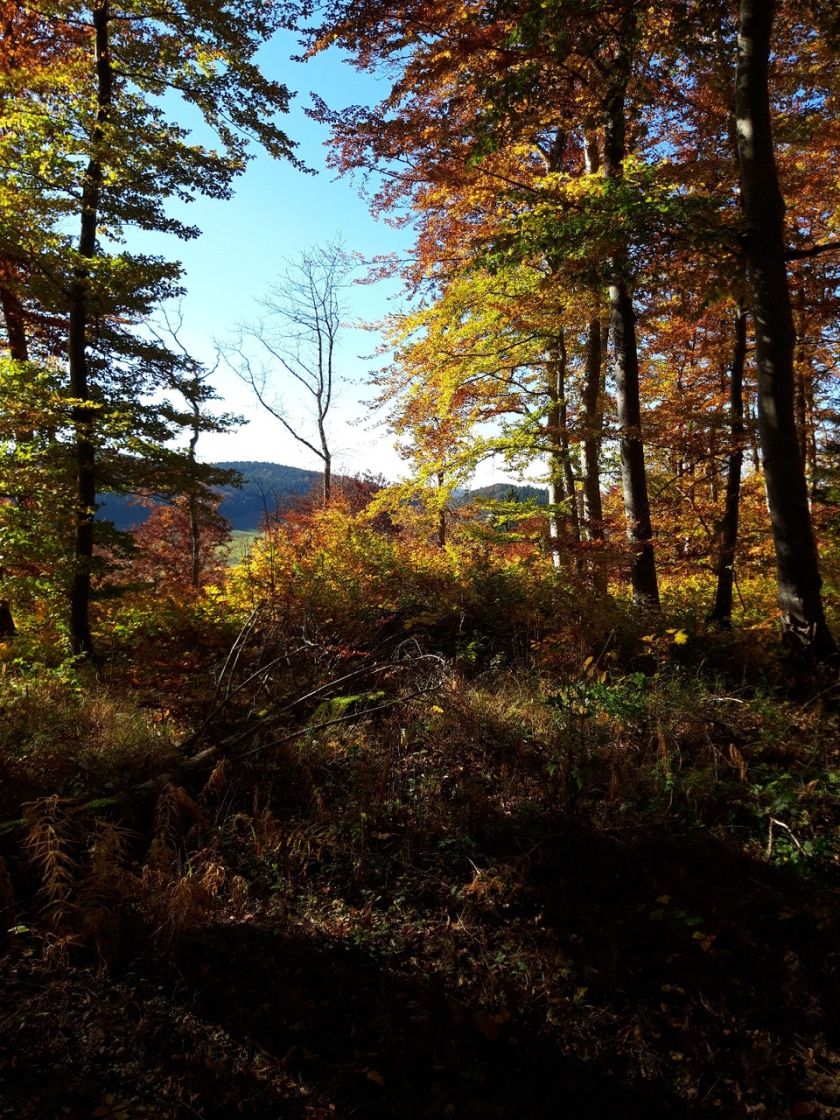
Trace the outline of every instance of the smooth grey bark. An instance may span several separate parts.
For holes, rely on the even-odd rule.
[[[795,336],[785,257],[784,208],[776,164],[770,114],[769,67],[771,36],[776,5],[772,0],[741,0],[735,99],[736,128],[743,211],[743,241],[751,298],[757,357],[758,422],[765,483],[775,548],[778,589],[784,640],[818,660],[837,656],[837,648],[825,620],[816,544],[810,514],[803,461],[797,437],[794,403],[794,358]]]
[[[588,324],[586,344],[584,379],[581,397],[581,421],[583,429],[581,467],[582,471],[584,520],[587,538],[592,541],[604,539],[602,499],[600,481],[600,451],[602,416],[602,377],[603,363],[601,345],[601,325],[599,319],[594,319]]]
[[[582,428],[581,461],[583,511],[583,527],[588,541],[600,541],[604,539],[602,502],[600,478],[600,454],[602,430],[604,349],[602,337],[603,332],[601,318],[595,315],[589,322],[587,328],[583,384],[581,394],[581,424]],[[588,132],[585,137],[585,165],[588,173],[595,174],[600,170],[600,153],[596,136]],[[596,568],[596,581],[600,567]]]
[[[570,449],[568,426],[568,409],[566,395],[567,353],[564,334],[561,330],[550,353],[548,363],[547,393],[549,402],[546,427],[549,445],[549,504],[552,508],[549,521],[549,532],[552,543],[552,561],[558,567],[560,563],[558,543],[561,538],[563,517],[560,508],[565,507],[565,518],[569,523],[572,538],[576,544],[580,541],[580,528],[575,493],[575,481]]]
[[[192,412],[191,435],[189,442],[190,486],[188,498],[188,506],[190,549],[190,587],[195,590],[200,586],[202,560],[201,551],[201,526],[199,502],[195,482],[195,472],[197,461],[197,446],[201,430],[201,420],[198,379],[197,374],[193,386],[194,394],[189,400]]]
[[[74,272],[70,296],[68,357],[70,394],[78,403],[73,407],[74,445],[76,472],[76,503],[73,575],[70,590],[70,628],[71,646],[74,653],[92,655],[93,649],[89,612],[97,488],[96,483],[96,456],[94,440],[94,410],[89,406],[90,392],[87,347],[89,319],[88,291],[90,275],[86,263],[94,258],[97,250],[96,233],[103,177],[103,168],[99,152],[112,105],[113,79],[109,38],[110,0],[100,0],[93,9],[94,46],[97,87],[97,119],[92,138],[92,152],[83,178],[78,252],[80,263]]]
[[[609,264],[610,327],[613,342],[623,499],[628,541],[631,553],[631,586],[634,601],[639,608],[659,610],[659,597],[648,492],[641,419],[638,353],[633,303],[629,285],[630,262],[626,245],[615,250]],[[630,27],[624,27],[622,41],[614,62],[605,104],[604,175],[608,181],[619,181],[623,175],[623,163],[626,152],[626,89],[630,74],[631,56]]]
[[[806,478],[808,482],[809,496],[812,502],[816,499],[818,488],[818,459],[816,407],[813,378],[809,378],[805,388],[807,433],[805,461],[806,469]]]
[[[715,568],[717,578],[715,598],[707,619],[727,629],[731,626],[736,553],[739,523],[741,479],[743,459],[744,421],[743,384],[747,345],[747,316],[745,307],[740,306],[736,309],[733,354],[729,378],[729,411],[730,449],[727,459],[727,477],[724,510],[718,526],[717,552]]]

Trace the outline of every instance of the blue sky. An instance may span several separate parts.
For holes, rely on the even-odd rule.
[[[258,152],[236,184],[234,199],[225,201],[200,198],[184,209],[171,208],[202,230],[201,238],[183,243],[165,236],[138,239],[137,248],[182,260],[187,294],[180,305],[183,317],[182,341],[196,357],[212,362],[215,352],[214,339],[222,343],[240,324],[259,317],[258,300],[299,251],[342,237],[347,251],[370,255],[408,250],[411,235],[372,218],[358,184],[325,169],[327,130],[304,115],[313,90],[334,107],[379,101],[388,90],[381,81],[353,70],[334,51],[303,64],[289,60],[298,47],[293,35],[280,35],[262,50],[260,60],[266,73],[298,92],[283,127],[298,144],[297,155],[318,174],[307,176],[287,163],[274,161]],[[342,387],[334,404],[331,428],[336,470],[351,472],[369,470],[393,477],[403,469],[388,434],[370,415],[366,374],[373,364],[358,357],[376,349],[378,334],[348,328],[341,351]],[[204,460],[267,460],[317,468],[318,460],[281,431],[279,424],[255,405],[251,392],[231,371],[220,368],[212,381],[224,400],[223,409],[244,415],[249,422],[232,435],[202,437],[198,452]],[[348,296],[352,319],[375,321],[396,307],[400,292],[398,283],[354,286]],[[308,423],[304,407],[296,407],[294,390],[278,381],[278,390],[291,416],[306,430]]]
[[[217,344],[235,336],[238,324],[256,321],[261,312],[257,302],[300,251],[341,238],[347,251],[370,257],[383,253],[409,254],[413,238],[410,230],[396,228],[372,217],[360,183],[326,169],[328,129],[305,116],[314,91],[333,109],[353,104],[376,104],[388,94],[387,80],[356,72],[334,49],[303,64],[290,60],[299,49],[296,37],[286,32],[265,46],[259,60],[265,73],[297,92],[283,128],[298,145],[297,154],[316,174],[306,175],[286,162],[276,162],[257,150],[245,173],[236,182],[233,200],[198,199],[188,206],[173,205],[172,212],[203,231],[198,239],[184,243],[165,235],[137,235],[132,247],[182,261],[187,294],[181,302],[183,321],[180,339],[193,355],[213,365]],[[362,357],[374,353],[380,341],[377,331],[347,328],[339,355],[341,383],[334,400],[329,427],[335,473],[372,472],[393,480],[407,473],[381,417],[370,408],[369,372],[383,360]],[[235,433],[202,436],[197,452],[204,461],[271,461],[319,470],[320,461],[283,431],[280,425],[255,402],[252,392],[235,374],[221,365],[212,380],[221,398],[216,409],[242,415],[246,421]],[[352,287],[348,296],[351,321],[376,322],[401,305],[402,284],[397,280]],[[309,437],[314,433],[312,422],[288,381],[278,379],[277,392],[290,419]],[[481,485],[509,477],[491,461],[480,465],[473,483]],[[214,142],[200,121],[195,136],[204,143]],[[183,106],[175,102],[172,114],[184,122]]]

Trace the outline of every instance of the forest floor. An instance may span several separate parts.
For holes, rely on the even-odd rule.
[[[173,638],[109,660],[78,678],[5,685],[0,838],[7,922],[0,983],[0,1117],[47,1118],[423,1118],[840,1117],[840,843],[840,720],[834,687],[732,663],[711,673],[678,656],[585,670],[574,680],[547,670],[461,664],[401,644],[380,655],[324,648],[272,665],[270,642],[226,658],[226,647],[194,637],[192,654]],[[154,751],[125,713],[126,697],[157,737]],[[52,740],[37,722],[51,703]],[[200,756],[193,769],[178,768],[181,755]]]

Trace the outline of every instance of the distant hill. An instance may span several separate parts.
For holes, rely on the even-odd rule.
[[[220,511],[230,522],[233,529],[250,531],[258,528],[266,512],[291,505],[294,500],[309,493],[320,484],[321,472],[272,463],[246,461],[214,463],[219,468],[238,471],[244,478],[243,488],[223,487]],[[144,522],[148,512],[145,508],[134,505],[127,495],[107,494],[102,496],[98,517],[113,521],[117,528],[125,530]]]
[[[321,485],[322,475],[320,471],[303,469],[274,463],[247,461],[233,461],[213,464],[223,469],[234,470],[241,474],[245,482],[241,489],[227,487],[222,490],[223,495],[220,511],[230,522],[233,529],[254,530],[259,527],[266,514],[289,507],[297,498],[305,496]]]
[[[471,501],[482,498],[498,501],[509,501],[514,500],[519,502],[533,501],[538,505],[543,506],[548,504],[548,489],[525,484],[497,483],[464,492],[464,500]]]
[[[232,461],[212,464],[223,469],[237,471],[244,479],[243,488],[223,487],[220,511],[229,521],[233,530],[254,531],[260,527],[266,512],[289,507],[297,499],[310,493],[320,485],[322,476],[319,471],[266,462],[244,461]],[[544,488],[506,483],[499,483],[460,492],[459,500],[464,503],[480,498],[502,500],[533,500],[542,505],[547,504],[547,492]],[[127,495],[106,494],[101,497],[98,518],[112,521],[118,529],[125,530],[142,523],[148,514],[147,509],[133,504]]]

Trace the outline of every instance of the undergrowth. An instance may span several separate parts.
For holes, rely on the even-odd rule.
[[[559,1096],[588,1116],[775,1117],[840,1115],[837,1063],[840,759],[836,686],[768,653],[764,630],[709,631],[684,588],[659,621],[639,620],[620,599],[589,606],[576,588],[577,573],[495,559],[488,569],[477,552],[452,550],[401,570],[391,541],[360,583],[364,535],[333,556],[294,541],[290,568],[245,566],[232,583],[183,608],[135,601],[97,667],[7,657],[0,680],[2,801],[0,887],[6,942],[5,1015],[0,1040],[0,1083],[17,1116],[314,1117],[554,1116]]]

